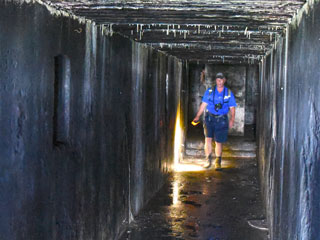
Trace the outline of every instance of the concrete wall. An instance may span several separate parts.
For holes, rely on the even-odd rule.
[[[246,83],[245,90],[246,88],[245,113],[245,125],[254,125],[256,124],[258,97],[258,93],[259,73],[259,66],[257,65],[248,65],[246,68]]]
[[[188,118],[189,122],[191,122],[195,116],[197,112],[202,101],[202,94],[200,88],[201,83],[200,82],[200,77],[202,69],[204,65],[190,64],[189,83],[190,88],[189,89],[189,94],[188,113]]]
[[[187,65],[143,46],[116,35],[109,37],[102,35],[102,29],[89,23],[83,24],[71,19],[51,16],[45,8],[39,5],[24,4],[20,5],[9,1],[0,3],[0,127],[0,240],[28,239],[113,239],[118,236],[151,196],[160,188],[165,174],[171,169],[173,152],[174,126],[179,99],[188,99],[180,94],[182,77],[186,75]],[[58,74],[66,78],[58,88],[55,79]],[[65,65],[65,69],[54,71],[59,64]],[[62,56],[63,60],[58,64],[56,56]],[[57,88],[64,89],[57,93]]]
[[[259,167],[263,192],[267,208],[267,215],[271,228],[271,239],[288,239],[315,240],[320,239],[319,231],[320,219],[320,207],[319,203],[320,195],[320,148],[320,113],[320,87],[319,83],[320,75],[319,65],[320,47],[319,43],[320,33],[314,29],[320,29],[320,5],[317,1],[314,6],[309,7],[306,12],[297,18],[290,26],[285,38],[278,41],[277,48],[260,64],[260,100],[258,114],[258,141]]]
[[[229,132],[230,135],[244,135],[245,111],[246,89],[245,90],[246,76],[246,66],[220,65],[216,65],[206,64],[205,67],[205,82],[206,88],[211,87],[215,82],[215,75],[219,72],[223,72],[227,77],[226,87],[229,87],[234,94],[236,98],[237,105],[235,123],[233,128]],[[197,112],[202,99],[199,94],[200,76],[202,66],[194,64],[190,66],[190,94],[189,113],[188,115],[189,121],[192,121]]]

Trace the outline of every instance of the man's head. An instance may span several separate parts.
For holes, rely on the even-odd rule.
[[[216,84],[218,88],[223,87],[225,82],[226,82],[226,78],[223,73],[220,72],[216,74]]]
[[[218,78],[222,79],[225,79],[225,77],[223,73],[220,72],[216,74],[216,79]]]

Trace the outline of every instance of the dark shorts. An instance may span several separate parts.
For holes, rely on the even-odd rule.
[[[211,115],[207,115],[205,118],[204,131],[205,136],[208,138],[214,138],[215,141],[221,143],[223,143],[227,141],[229,125],[228,116],[226,115],[219,117],[215,117]]]

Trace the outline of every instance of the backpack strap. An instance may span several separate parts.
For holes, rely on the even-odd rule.
[[[215,84],[213,88],[209,88],[209,93],[212,93],[213,95],[213,102],[214,100],[216,88],[216,86]],[[230,89],[226,87],[224,88],[227,88],[227,92],[228,102],[231,96],[231,90]],[[224,90],[223,101],[224,101],[225,96],[225,92]]]

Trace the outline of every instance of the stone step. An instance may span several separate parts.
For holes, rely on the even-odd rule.
[[[254,138],[254,134],[250,134],[253,128],[247,128],[245,136],[228,136],[228,141],[223,144],[223,155],[222,153],[223,158],[256,158],[256,143]],[[186,158],[202,159],[205,158],[204,145],[204,137],[203,133],[202,128],[199,127],[199,129],[192,128],[188,133],[185,143],[185,150],[184,154]],[[214,142],[213,144],[213,150],[214,148]]]
[[[241,151],[237,151],[231,150],[233,151],[228,150],[224,150],[223,153],[223,157],[230,158],[255,158],[256,156],[256,152],[254,151],[244,151],[246,150]],[[204,149],[186,149],[185,151],[185,155],[188,157],[204,158],[205,156],[205,154]],[[213,157],[215,157],[215,155],[213,152]]]
[[[231,139],[227,143],[223,144],[223,150],[238,151],[251,151],[255,152],[256,150],[256,143],[252,141],[243,141]],[[186,141],[186,149],[197,149],[199,150],[204,149],[204,140],[194,140],[192,141]]]

